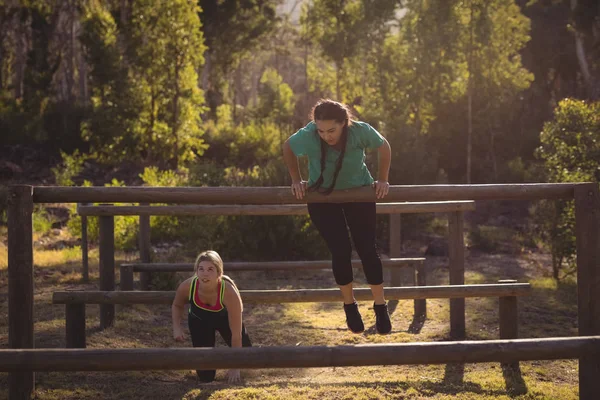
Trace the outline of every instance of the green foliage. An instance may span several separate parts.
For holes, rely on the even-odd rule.
[[[76,150],[70,155],[61,150],[62,162],[60,166],[54,167],[51,170],[55,178],[56,184],[60,186],[73,186],[74,184],[72,179],[81,173],[83,169],[83,164],[88,156],[79,152],[79,150]]]
[[[43,206],[39,204],[35,204],[32,216],[32,222],[33,232],[42,235],[49,233],[52,228],[52,224],[56,221],[48,214]]]
[[[259,104],[256,111],[256,116],[261,119],[271,121],[280,126],[284,125],[289,126],[293,117],[295,103],[294,98],[294,93],[288,84],[284,83],[282,78],[276,70],[272,68],[268,68],[264,71],[260,81],[261,86],[259,92]]]
[[[597,182],[600,170],[600,144],[598,140],[600,136],[600,102],[592,103],[571,99],[563,99],[558,105],[554,112],[554,119],[546,123],[540,136],[541,144],[536,153],[544,163],[548,180],[552,182]],[[552,202],[543,202],[534,210],[538,221],[540,238],[550,245],[553,258],[553,276],[558,280],[560,272],[566,265],[567,269],[566,274],[572,273],[576,267],[575,258],[574,206],[573,201],[561,201]]]
[[[478,250],[490,253],[520,253],[526,248],[532,248],[536,247],[535,242],[531,240],[530,236],[507,227],[483,225],[476,225],[468,234],[469,247],[477,248]]]
[[[114,232],[115,248],[122,250],[131,250],[137,248],[137,237],[139,229],[139,218],[136,216],[114,216]],[[71,235],[75,237],[81,237],[82,230],[81,223],[81,218],[76,211],[76,205],[72,204],[70,211],[70,217],[67,223],[67,227]],[[93,243],[98,243],[99,239],[99,224],[98,217],[87,217],[87,232],[88,242]],[[123,182],[113,179],[111,183],[105,184],[105,187],[122,187],[126,186]],[[92,186],[91,183],[86,181],[83,186]],[[99,203],[94,203],[91,205],[99,205]]]
[[[235,166],[243,169],[252,168],[256,165],[264,165],[272,160],[280,158],[281,145],[287,136],[274,122],[253,120],[246,124],[242,123],[237,124],[233,121],[231,107],[227,105],[220,105],[217,110],[218,118],[216,122],[208,121],[205,126],[206,132],[206,139],[210,146],[205,155],[218,164],[228,166]]]
[[[280,0],[249,0],[245,1],[227,0],[220,1],[208,0],[202,0],[198,1],[201,11],[200,15],[206,47],[205,55],[207,59],[203,72],[203,87],[207,92],[207,99],[213,113],[220,104],[229,102],[231,72],[239,65],[240,61],[265,45],[266,39],[274,32],[279,19],[275,11]]]
[[[93,66],[90,73],[92,84],[92,111],[84,126],[83,136],[104,159],[112,162],[127,159],[135,159],[168,164],[175,168],[182,163],[193,159],[204,150],[199,112],[202,111],[203,96],[197,84],[198,76],[196,69],[203,61],[202,55],[204,48],[197,6],[186,0],[170,1],[137,1],[133,3],[131,20],[127,28],[119,27],[106,6],[93,1],[86,7],[82,43],[86,46],[88,63]],[[127,51],[123,51],[123,43],[127,43]]]

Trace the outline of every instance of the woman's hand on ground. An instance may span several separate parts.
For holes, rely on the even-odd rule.
[[[184,335],[183,331],[180,327],[178,328],[174,328],[173,331],[173,336],[175,341],[180,342],[184,341]]]
[[[232,384],[236,384],[241,383],[240,369],[232,369],[230,371],[229,369],[227,375],[228,383]]]

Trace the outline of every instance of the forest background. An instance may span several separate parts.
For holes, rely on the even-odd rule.
[[[600,7],[597,1],[583,0],[295,0],[63,0],[1,0],[0,9],[0,181],[3,186],[15,183],[70,185],[235,186],[282,186],[290,183],[280,152],[283,141],[307,122],[310,109],[319,98],[329,97],[349,104],[359,119],[371,123],[389,140],[392,148],[391,184],[493,183],[599,181],[600,147]],[[180,241],[190,254],[207,247],[217,248],[228,259],[307,259],[324,257],[326,250],[306,217],[152,217],[153,243]],[[549,249],[555,280],[572,273],[574,249],[572,204],[565,201],[510,205],[508,226],[517,229],[525,247]],[[43,232],[67,225],[74,238],[79,236],[80,223],[71,205],[67,214],[51,207],[36,208],[36,231]],[[136,247],[137,219],[132,217],[117,218],[116,243],[122,250]],[[503,231],[473,224],[469,227],[470,243],[494,251],[494,238]],[[420,219],[405,219],[403,234],[419,229]],[[386,222],[381,220],[379,240],[386,251]],[[6,205],[0,205],[0,225],[6,225]],[[97,239],[97,227],[91,220],[90,241]],[[371,154],[367,160],[373,171],[377,160]],[[494,207],[483,208],[482,212],[494,213]]]

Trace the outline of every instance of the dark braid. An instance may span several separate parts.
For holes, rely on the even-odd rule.
[[[330,188],[321,188],[324,181],[323,174],[326,164],[326,159],[328,148],[327,143],[319,136],[321,152],[321,172],[319,177],[307,190],[314,191],[327,195],[333,191],[340,171],[342,167],[347,143],[349,126],[352,115],[349,109],[343,104],[330,100],[320,100],[313,109],[312,114],[313,121],[320,120],[334,120],[340,123],[344,123],[340,139],[341,153],[337,160],[332,182]],[[315,129],[315,133],[318,137],[318,133]]]

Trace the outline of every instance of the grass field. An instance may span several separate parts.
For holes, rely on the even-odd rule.
[[[199,384],[193,371],[111,372],[99,373],[36,373],[36,399],[260,399],[578,399],[578,366],[576,360],[550,361],[521,362],[520,371],[503,370],[499,364],[440,365],[295,369],[271,369],[242,371],[243,385],[231,386],[224,382],[225,371],[218,371],[216,384]],[[413,301],[391,302],[393,332],[383,337],[375,333],[372,303],[362,302],[360,308],[367,330],[361,335],[352,334],[346,329],[341,303],[267,305],[246,305],[244,318],[254,346],[284,345],[289,346],[332,345],[393,342],[397,343],[449,340],[449,300],[428,300],[428,318],[422,325],[413,320]],[[524,338],[577,335],[577,299],[575,283],[557,284],[546,276],[550,261],[545,254],[495,255],[467,252],[465,283],[494,283],[499,279],[516,279],[520,282],[530,282],[534,288],[532,295],[519,299],[519,333]],[[64,306],[51,305],[53,291],[73,289],[96,289],[98,284],[98,254],[93,250],[90,255],[90,284],[81,284],[80,251],[76,248],[59,250],[35,250],[35,339],[37,348],[60,348],[65,346],[64,329]],[[87,309],[87,348],[143,348],[190,347],[191,340],[179,345],[171,338],[170,306],[117,306],[115,327],[99,331],[98,306],[90,305]],[[335,287],[332,275],[327,270],[309,273],[273,272],[248,272],[231,274],[241,289],[316,288]],[[467,339],[477,340],[498,338],[498,299],[466,299]],[[0,348],[8,348],[8,302],[7,249],[0,241]],[[427,257],[429,284],[448,284],[447,259],[443,257]],[[7,398],[7,374],[0,374],[0,398]],[[135,260],[136,255],[118,253],[117,263]],[[362,271],[357,273],[357,286],[364,286]],[[218,346],[224,345],[218,337]]]

